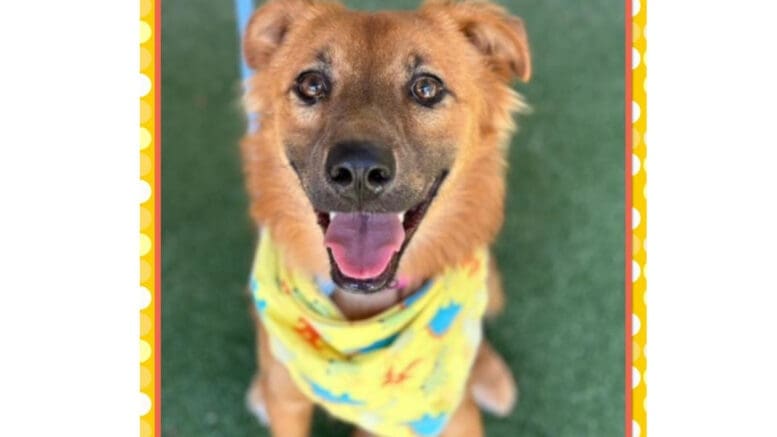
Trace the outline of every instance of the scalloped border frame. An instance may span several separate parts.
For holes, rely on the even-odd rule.
[[[160,243],[161,211],[161,154],[160,150],[161,88],[161,0],[140,0],[139,18],[139,33],[140,79],[143,85],[140,100],[139,164],[140,172],[140,261],[139,265],[140,333],[140,436],[147,437],[161,435],[161,364],[160,359],[161,337]],[[645,194],[646,178],[646,39],[645,35],[647,0],[626,0],[625,30],[626,38],[626,99],[625,103],[626,149],[625,175],[626,193],[626,276],[625,338],[626,346],[626,411],[625,436],[642,437],[647,435],[645,400],[646,342],[646,198]]]
[[[140,0],[139,17],[139,43],[141,94],[139,106],[140,114],[139,150],[140,192],[140,252],[139,271],[140,329],[139,349],[140,393],[140,436],[147,437],[161,435],[161,389],[160,342],[161,324],[160,262],[161,212],[160,144],[161,52],[161,0]]]
[[[646,379],[646,301],[646,211],[646,131],[647,127],[646,64],[646,54],[647,42],[645,34],[647,15],[647,0],[626,0],[626,76],[627,80],[626,111],[626,255],[626,391],[626,437],[643,437],[647,435],[647,426],[645,402],[647,394]]]

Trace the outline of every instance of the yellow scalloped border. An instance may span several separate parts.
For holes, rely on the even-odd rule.
[[[630,245],[632,262],[630,267],[632,287],[631,300],[632,313],[630,323],[631,332],[626,332],[631,338],[631,418],[631,433],[627,433],[627,437],[643,437],[647,435],[645,400],[646,396],[646,383],[645,379],[646,363],[645,349],[646,341],[646,306],[645,302],[646,284],[646,198],[645,194],[646,178],[646,170],[645,166],[646,150],[645,136],[646,130],[646,62],[646,40],[645,35],[647,0],[632,0],[630,11],[632,16],[631,29],[627,29],[627,34],[630,38],[631,82],[631,155],[630,165],[631,169],[631,238]]]
[[[159,187],[157,183],[159,164],[157,159],[159,134],[157,127],[159,106],[157,100],[159,91],[158,70],[160,64],[158,56],[159,33],[158,20],[160,16],[158,0],[140,0],[139,44],[141,93],[140,100],[139,166],[140,176],[140,253],[139,276],[140,322],[139,356],[140,366],[140,413],[140,436],[149,437],[161,434],[159,427],[159,387],[160,381],[158,369],[159,333],[158,315],[160,311],[158,293],[158,270],[157,265],[159,253]]]

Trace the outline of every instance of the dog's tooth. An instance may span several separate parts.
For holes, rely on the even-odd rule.
[[[335,212],[330,212],[329,215],[330,221],[335,219],[334,218],[336,217],[337,213]]]
[[[404,222],[405,214],[407,213],[403,212],[396,215],[398,216],[400,222],[402,223]]]

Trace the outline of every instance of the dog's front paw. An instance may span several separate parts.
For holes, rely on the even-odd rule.
[[[255,416],[262,425],[269,426],[269,416],[267,412],[265,401],[262,392],[262,388],[258,372],[254,377],[246,394],[245,400],[247,409]]]
[[[502,358],[487,342],[483,341],[474,364],[471,377],[471,393],[477,405],[484,411],[499,417],[504,417],[510,414],[514,408],[518,398],[518,388],[511,371]]]

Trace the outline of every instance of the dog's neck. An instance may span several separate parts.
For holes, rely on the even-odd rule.
[[[374,316],[390,308],[415,292],[421,287],[423,281],[411,281],[399,288],[391,288],[370,294],[357,294],[339,290],[335,291],[332,295],[332,300],[344,316],[349,320],[363,320]]]

